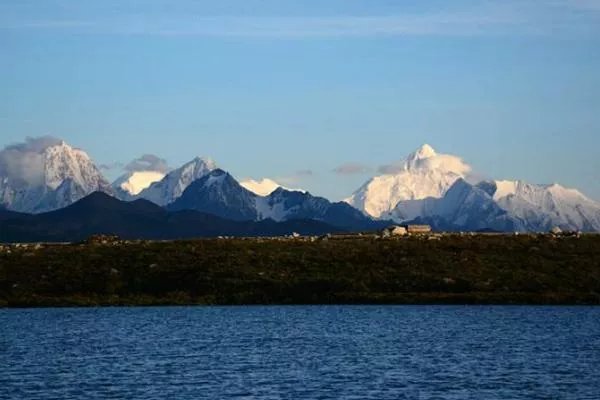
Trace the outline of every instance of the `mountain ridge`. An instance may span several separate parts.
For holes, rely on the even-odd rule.
[[[152,183],[151,185],[143,190],[137,195],[132,198],[144,198],[162,206],[166,206],[176,200],[192,182],[203,177],[211,171],[217,168],[217,164],[212,159],[208,158],[197,157],[178,168],[169,172],[160,181]]]
[[[171,212],[153,203],[143,199],[130,202],[125,202],[102,192],[95,192],[62,209],[40,214],[24,214],[7,211],[0,211],[0,242],[74,242],[84,240],[90,236],[99,234],[116,235],[124,239],[152,239],[156,240],[227,236],[278,236],[287,235],[297,232],[304,235],[321,235],[327,233],[343,232],[343,229],[329,225],[321,221],[307,220],[292,220],[279,223],[271,220],[256,221],[233,221],[210,214],[189,210]]]
[[[579,191],[556,184],[537,185],[520,180],[474,180],[471,166],[457,156],[440,153],[428,144],[421,146],[397,163],[387,166],[382,174],[372,177],[343,202],[335,203],[306,191],[286,189],[272,180],[238,182],[231,174],[219,168],[212,159],[197,157],[165,175],[156,171],[141,171],[129,172],[115,181],[111,186],[86,152],[57,139],[46,137],[28,140],[23,144],[8,146],[0,152],[0,205],[13,212],[40,214],[64,208],[96,191],[100,191],[123,200],[132,201],[143,199],[171,210],[193,209],[240,221],[257,221],[269,219],[280,222],[297,218],[321,221],[351,230],[372,229],[383,226],[390,221],[405,223],[415,220],[431,220],[437,224],[462,230],[545,231],[558,227],[565,230],[600,231],[600,203],[587,197]]]
[[[327,199],[313,196],[307,192],[292,191],[279,187],[267,196],[260,196],[243,187],[232,175],[222,169],[215,169],[203,177],[195,181],[187,187],[180,197],[167,207],[171,211],[178,211],[188,209],[204,212],[241,221],[247,220],[256,221],[271,219],[277,222],[282,222],[294,219],[310,219],[320,221],[347,229],[355,230],[370,229],[382,226],[384,223],[375,222],[347,204],[329,202]]]

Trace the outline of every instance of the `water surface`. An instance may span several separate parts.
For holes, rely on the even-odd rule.
[[[600,307],[353,306],[296,307],[193,307],[0,310],[0,399],[200,399],[435,399],[600,399]]]

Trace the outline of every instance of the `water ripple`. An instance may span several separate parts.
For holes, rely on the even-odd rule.
[[[600,307],[390,307],[329,306],[325,307],[201,307],[0,310],[0,399],[199,399],[406,399],[600,399]]]

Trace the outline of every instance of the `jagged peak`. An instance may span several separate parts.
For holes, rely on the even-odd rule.
[[[420,160],[431,158],[437,156],[437,152],[433,148],[433,147],[428,144],[424,144],[406,157],[406,161],[410,162]]]
[[[215,168],[206,175],[209,176],[215,176],[228,175],[230,174],[226,171],[220,168]]]
[[[71,155],[76,155],[86,160],[91,161],[91,158],[87,152],[79,148],[72,146],[63,140],[59,142],[48,146],[41,152],[47,157],[51,157],[58,154]]]
[[[186,164],[186,165],[190,165],[194,164],[195,165],[199,164],[204,165],[210,169],[216,169],[217,165],[215,161],[211,157],[197,156],[196,157]]]
[[[195,157],[195,158],[186,163],[182,166],[170,172],[167,176],[179,176],[183,173],[184,174],[191,174],[195,176],[199,173],[203,175],[208,171],[212,171],[218,168],[217,164],[212,158],[206,157]]]
[[[275,198],[273,197],[290,196],[303,197],[312,196],[309,192],[302,190],[296,190],[290,189],[283,187],[280,186],[273,191],[267,196],[265,197],[270,197]]]
[[[54,144],[49,145],[42,151],[47,151],[52,150],[56,151],[63,150],[74,150],[76,149],[63,140],[60,140],[60,141]]]
[[[206,188],[211,187],[215,185],[222,185],[226,182],[230,184],[237,183],[237,181],[226,171],[220,168],[216,168],[200,178],[191,183],[189,187],[200,188]]]
[[[584,200],[590,201],[590,199],[586,197],[583,193],[576,189],[572,188],[568,188],[557,183],[553,183],[545,186],[546,190],[547,190],[554,195],[564,197],[578,198]]]
[[[462,158],[448,154],[443,154],[437,153],[429,144],[425,144],[407,156],[398,171],[398,172],[407,171],[426,171],[437,170],[454,173],[458,175],[463,176],[471,170],[471,167],[462,160]]]

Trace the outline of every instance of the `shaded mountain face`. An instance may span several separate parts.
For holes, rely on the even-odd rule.
[[[148,187],[132,198],[142,198],[153,202],[158,205],[165,206],[177,200],[191,183],[203,177],[216,168],[216,164],[213,160],[198,157],[179,168],[168,173],[162,180],[153,183]]]
[[[378,222],[366,216],[356,209],[344,202],[332,203],[325,198],[313,196],[307,192],[291,191],[280,188],[266,197],[257,199],[257,207],[259,214],[263,218],[270,218],[277,221],[295,219],[312,219],[321,220],[330,224],[354,231],[369,230],[377,229],[387,225],[387,222]]]
[[[3,221],[17,218],[22,217],[28,216],[28,214],[25,214],[7,210],[4,208],[0,208],[0,223]],[[0,226],[0,231],[2,228],[2,226]]]
[[[194,210],[213,214],[224,218],[243,221],[248,220],[257,221],[269,219],[279,222],[284,221],[308,219],[322,221],[328,224],[351,230],[364,230],[375,229],[382,226],[382,222],[376,222],[345,203],[332,203],[323,198],[313,196],[308,192],[290,191],[280,187],[267,196],[259,196],[243,187],[227,172],[217,169],[200,179],[192,183],[177,200],[167,208],[172,211],[185,210]]]
[[[0,165],[0,203],[10,210],[32,213],[41,213],[65,207],[95,191],[101,191],[112,194],[112,188],[84,151],[72,147],[61,141],[49,143],[42,148],[13,150],[9,148],[2,151],[12,153],[3,155],[4,165]]]
[[[445,226],[450,230],[474,231],[474,232],[488,229],[501,232],[526,230],[526,226],[520,219],[510,215],[497,204],[487,192],[459,178],[441,199],[432,198],[399,203],[391,215],[395,220],[410,220],[414,218],[431,221],[431,225],[437,227]]]
[[[138,200],[131,202],[124,202],[100,192],[96,192],[65,208],[55,211],[38,215],[24,214],[7,211],[0,211],[0,242],[70,242],[84,240],[93,234],[104,234],[117,235],[124,239],[175,239],[201,237],[232,236],[273,236],[288,235],[295,232],[305,235],[317,235],[343,231],[339,228],[320,221],[308,220],[294,220],[279,223],[271,220],[257,222],[253,221],[235,221],[222,218],[211,214],[190,210],[170,212],[151,202],[144,200]]]
[[[258,196],[243,187],[228,173],[220,169],[215,169],[208,174],[190,184],[179,198],[167,208],[172,211],[187,210],[194,210],[208,213],[229,219],[242,221],[247,220],[254,221],[258,219],[258,215],[256,209],[256,200]]]

